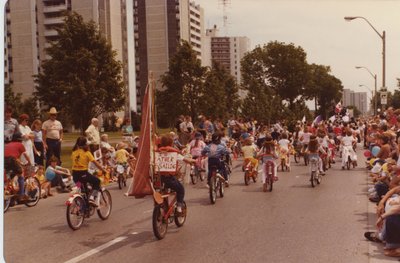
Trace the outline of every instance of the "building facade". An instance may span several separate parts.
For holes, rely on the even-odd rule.
[[[356,107],[363,115],[368,113],[368,103],[367,92],[355,92],[349,89],[344,89],[343,92],[343,106],[347,107],[350,106]]]
[[[241,67],[240,60],[245,56],[246,52],[250,51],[250,42],[249,38],[245,37],[230,37],[226,36],[224,37],[218,36],[218,30],[215,25],[214,28],[206,30],[206,36],[210,39],[211,61],[215,61],[221,64],[236,80],[239,85],[241,82]]]
[[[174,55],[181,40],[187,41],[191,44],[199,59],[202,59],[203,44],[204,13],[203,9],[193,1],[185,0],[134,0],[134,17],[136,60],[136,80],[139,97],[142,97],[148,82],[149,71],[153,72],[153,76],[158,82],[157,87],[162,88],[159,80],[161,75],[168,71],[170,57]],[[140,108],[140,103],[141,99],[139,99],[138,107]]]
[[[5,83],[12,85],[14,93],[21,93],[24,99],[29,98],[35,90],[34,75],[38,74],[41,63],[50,57],[46,54],[45,49],[50,46],[50,41],[57,39],[58,35],[55,28],[63,24],[66,11],[74,11],[81,15],[85,21],[92,20],[99,25],[99,30],[106,38],[117,54],[116,59],[122,62],[123,66],[123,70],[122,75],[129,91],[136,93],[135,87],[136,83],[133,75],[135,74],[134,49],[129,49],[128,40],[133,44],[133,0],[12,0],[7,3],[6,8],[5,69]],[[128,23],[132,23],[130,27],[128,27]],[[132,18],[127,17],[130,14]]]

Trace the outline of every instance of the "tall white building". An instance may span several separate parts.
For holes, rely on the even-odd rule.
[[[347,107],[350,106],[356,107],[362,114],[367,114],[368,112],[368,101],[367,92],[355,92],[349,89],[344,89],[343,92],[343,106]]]

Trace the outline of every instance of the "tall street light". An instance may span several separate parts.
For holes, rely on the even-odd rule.
[[[371,93],[372,98],[374,98],[374,94],[373,90],[371,90],[368,86],[361,84],[360,83],[359,87],[364,87],[368,89]],[[375,113],[375,108],[374,111]]]
[[[374,99],[374,115],[376,115],[377,105],[377,75],[372,73],[367,67],[361,66],[357,66],[354,68],[359,69],[364,69],[368,71],[370,75],[374,78],[375,96],[373,97]]]
[[[382,40],[383,47],[382,52],[382,85],[381,90],[384,92],[386,92],[385,78],[385,53],[386,47],[385,49],[386,41],[386,35],[384,30],[382,34],[378,32],[375,28],[365,17],[359,16],[347,16],[343,18],[347,21],[351,21],[358,18],[362,19],[368,23],[371,27],[378,35]]]

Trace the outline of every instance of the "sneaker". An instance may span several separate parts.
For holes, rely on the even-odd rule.
[[[229,187],[229,181],[225,181],[225,187]]]
[[[97,207],[100,207],[100,201],[101,197],[100,193],[99,193],[96,198],[95,201]]]
[[[342,166],[342,170],[345,170],[345,168],[346,167]]]
[[[176,210],[177,213],[182,213],[182,207],[179,205],[177,205]]]
[[[278,181],[279,180],[278,176],[274,176],[274,181]]]
[[[325,172],[323,171],[319,171],[320,176],[321,175],[325,175]]]

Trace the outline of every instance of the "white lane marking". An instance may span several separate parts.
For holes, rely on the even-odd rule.
[[[91,250],[83,254],[65,262],[66,263],[75,263],[80,261],[97,253],[111,246],[128,238],[127,236],[123,236],[114,239],[109,242]],[[134,233],[136,233],[135,231]]]
[[[147,210],[142,213],[149,213],[153,211],[152,209],[148,210]]]
[[[133,232],[130,234],[135,235],[140,234],[137,232]]]

